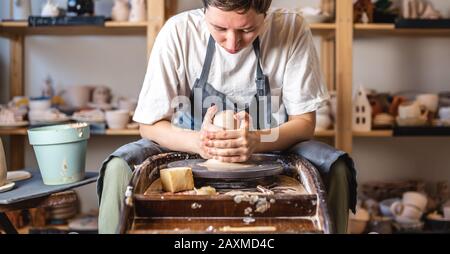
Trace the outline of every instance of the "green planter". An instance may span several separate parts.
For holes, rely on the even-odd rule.
[[[44,184],[49,185],[63,185],[78,182],[84,179],[85,173],[87,142],[90,136],[90,129],[88,124],[70,124],[66,125],[62,125],[37,128],[28,130],[29,142],[33,146]]]

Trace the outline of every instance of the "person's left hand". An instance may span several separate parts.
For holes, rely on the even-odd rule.
[[[260,134],[256,131],[250,131],[251,120],[249,114],[244,111],[235,115],[235,118],[241,122],[241,128],[237,130],[225,130],[217,132],[207,132],[207,141],[204,142],[208,153],[213,159],[229,163],[239,163],[248,161],[260,143]]]

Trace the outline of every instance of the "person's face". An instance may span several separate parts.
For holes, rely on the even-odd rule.
[[[214,7],[209,7],[206,11],[205,17],[210,33],[217,43],[231,54],[235,54],[250,45],[258,36],[263,27],[265,16],[264,14],[258,14],[252,9],[246,13],[242,13],[234,11],[230,11],[226,12]]]

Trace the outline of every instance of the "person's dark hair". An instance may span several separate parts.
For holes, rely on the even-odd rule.
[[[259,14],[266,14],[271,5],[272,0],[202,0],[205,9],[211,6],[222,10],[223,11],[237,11],[243,13],[245,13],[252,9]]]

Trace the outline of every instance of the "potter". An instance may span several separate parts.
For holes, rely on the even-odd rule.
[[[330,206],[337,232],[345,233],[349,207],[353,210],[356,204],[356,175],[352,161],[347,154],[323,143],[312,141],[316,124],[315,113],[328,102],[329,96],[320,68],[320,64],[310,30],[298,11],[287,12],[279,9],[271,9],[272,0],[247,1],[233,0],[203,0],[203,8],[189,11],[175,16],[161,29],[153,46],[138,104],[133,119],[140,124],[140,132],[142,139],[134,143],[123,146],[106,159],[101,168],[102,175],[99,179],[98,191],[100,199],[99,233],[113,233],[117,228],[123,197],[110,194],[130,182],[112,176],[116,173],[126,176],[131,175],[134,168],[128,166],[140,164],[149,157],[172,151],[197,154],[204,160],[213,159],[221,163],[247,163],[257,154],[279,151],[300,156],[313,163],[331,186],[336,186]],[[225,120],[213,119],[218,110],[210,107],[213,103],[219,108],[237,112],[233,119],[230,114]],[[192,107],[184,108],[173,102],[180,98]],[[240,129],[234,121],[240,119]]]

